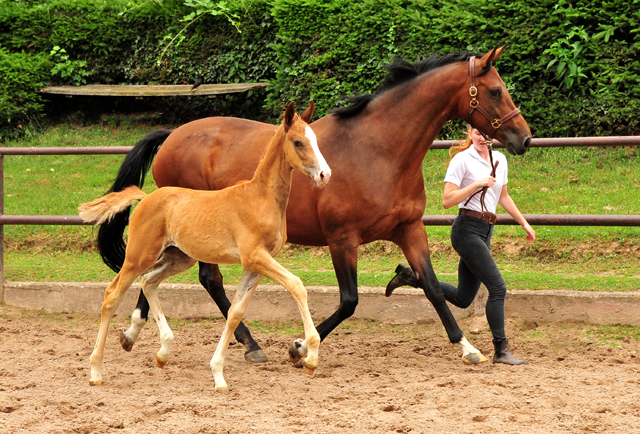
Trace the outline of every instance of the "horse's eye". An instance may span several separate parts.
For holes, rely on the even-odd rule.
[[[302,142],[298,140],[294,140],[294,146],[298,148],[302,147]]]
[[[500,96],[501,94],[501,93],[500,89],[491,89],[490,92],[491,96],[496,97]]]

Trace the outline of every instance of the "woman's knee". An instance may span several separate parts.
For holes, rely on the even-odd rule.
[[[505,299],[507,291],[507,287],[505,281],[501,279],[501,282],[497,282],[493,284],[486,286],[489,294],[489,299]]]

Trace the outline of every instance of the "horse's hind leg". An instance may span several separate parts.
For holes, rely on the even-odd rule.
[[[161,368],[164,367],[169,358],[171,347],[174,337],[163,313],[157,296],[158,286],[162,280],[170,276],[177,274],[190,268],[197,262],[175,247],[170,247],[164,251],[156,264],[151,268],[145,271],[140,278],[144,293],[149,304],[150,309],[159,329],[160,335],[161,347],[156,356],[156,365]]]
[[[234,298],[234,302],[230,307],[228,311],[228,315],[224,330],[221,337],[215,352],[210,362],[210,366],[214,377],[215,385],[215,389],[219,391],[226,391],[228,387],[223,375],[224,360],[232,334],[240,322],[245,313],[252,294],[255,289],[262,278],[262,276],[254,272],[245,269]]]
[[[216,304],[225,318],[228,318],[228,311],[231,305],[223,286],[223,278],[220,272],[218,265],[199,262],[199,275],[200,281]],[[265,353],[253,338],[245,324],[241,321],[235,330],[234,335],[237,341],[243,344],[246,349],[244,356],[245,360],[256,363],[266,362],[268,360]]]
[[[101,310],[101,322],[97,340],[93,351],[90,358],[91,369],[90,380],[90,385],[94,385],[98,386],[102,384],[101,367],[104,355],[104,350],[109,324],[124,295],[138,275],[138,272],[125,264],[122,269],[112,282],[108,286],[105,291],[104,299]]]

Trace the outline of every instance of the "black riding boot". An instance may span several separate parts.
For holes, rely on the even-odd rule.
[[[401,263],[395,268],[396,275],[387,285],[385,293],[386,297],[390,296],[396,288],[403,286],[419,287],[419,283],[417,278],[415,274],[411,268],[407,264]]]
[[[528,364],[528,362],[523,360],[518,359],[511,353],[508,341],[503,339],[502,341],[494,342],[495,354],[494,353],[493,363],[501,363],[511,365],[519,365]]]

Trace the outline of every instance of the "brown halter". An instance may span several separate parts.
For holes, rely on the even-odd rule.
[[[475,84],[475,55],[469,58],[469,66],[470,84],[469,93],[471,97],[469,115],[469,124],[473,126],[471,118],[475,110],[477,110],[490,121],[492,128],[491,132],[488,137],[483,132],[477,129],[487,142],[487,146],[489,150],[490,162],[492,169],[491,176],[495,177],[497,167],[500,162],[493,163],[492,152],[492,147],[493,137],[498,128],[507,121],[519,114],[520,110],[516,108],[511,112],[500,118],[494,118],[482,107],[477,99],[478,90]],[[475,192],[464,202],[465,207],[469,201],[477,194],[481,192],[480,198],[482,210],[482,214],[489,213],[486,209],[484,201],[488,188],[485,187]]]
[[[507,121],[519,114],[520,110],[516,108],[512,111],[501,118],[494,118],[482,107],[477,99],[478,91],[477,87],[475,85],[475,55],[469,58],[469,66],[470,84],[469,93],[471,97],[469,115],[469,124],[473,126],[472,119],[472,115],[476,109],[477,110],[491,122],[492,130],[488,137],[491,142],[496,131]]]

